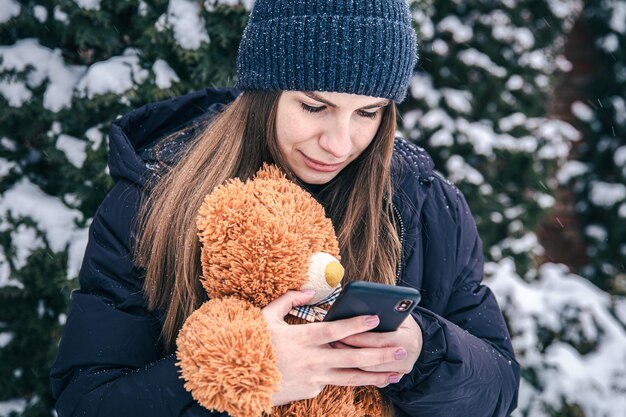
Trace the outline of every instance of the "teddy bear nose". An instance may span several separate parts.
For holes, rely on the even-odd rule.
[[[343,278],[344,274],[344,268],[339,262],[335,261],[331,261],[326,265],[324,273],[325,273],[325,279],[328,284],[331,288],[335,288],[339,284]]]

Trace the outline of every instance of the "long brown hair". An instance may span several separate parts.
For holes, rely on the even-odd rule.
[[[200,283],[200,249],[195,222],[198,211],[206,194],[229,178],[249,179],[264,162],[275,163],[297,180],[289,170],[279,151],[275,131],[276,113],[280,92],[253,91],[243,93],[195,137],[190,145],[181,152],[177,163],[157,178],[143,199],[137,222],[137,243],[135,247],[135,264],[146,271],[144,287],[149,310],[162,310],[164,317],[162,334],[166,351],[173,351],[176,337],[186,318],[206,300],[206,295]],[[391,204],[392,191],[390,169],[395,131],[395,106],[391,102],[383,111],[381,126],[369,147],[325,188],[319,197],[337,231],[341,255],[348,279],[359,279],[393,284],[400,251],[400,244],[394,221]]]

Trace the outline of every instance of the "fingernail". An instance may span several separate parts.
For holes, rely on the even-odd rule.
[[[392,384],[397,383],[400,381],[401,377],[400,375],[392,375],[388,377],[388,383]]]
[[[374,315],[370,316],[367,316],[365,320],[366,325],[371,326],[373,327],[378,325],[379,324],[379,320],[378,316]]]
[[[302,291],[303,295],[308,296],[313,295],[315,294],[315,290],[311,289],[306,289]]]
[[[394,356],[395,360],[403,360],[407,357],[407,353],[405,349],[404,348],[400,348],[395,351]]]

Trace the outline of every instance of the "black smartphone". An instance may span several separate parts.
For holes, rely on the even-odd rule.
[[[417,305],[422,297],[417,289],[363,281],[352,281],[345,286],[325,317],[324,321],[333,321],[363,315],[377,315],[381,323],[372,331],[381,332],[395,331]]]

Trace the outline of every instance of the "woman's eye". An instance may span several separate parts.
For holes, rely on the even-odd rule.
[[[303,109],[304,110],[311,113],[317,113],[325,109],[326,106],[320,106],[318,107],[310,106],[304,103],[301,104]]]
[[[326,109],[326,106],[311,106],[304,103],[301,103],[302,109],[305,111],[312,113],[318,113]],[[359,116],[364,117],[370,119],[375,119],[380,111],[374,111],[372,112],[368,111],[360,110],[356,112]]]
[[[377,114],[378,116],[378,111],[370,112],[364,111],[362,110],[357,113],[360,115],[360,116],[372,119],[376,118]]]

